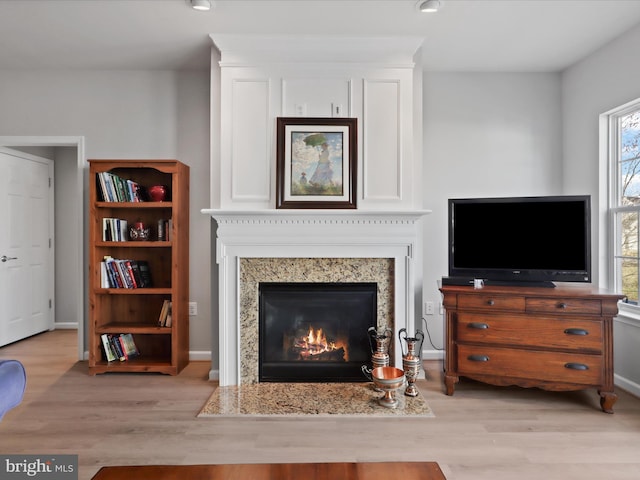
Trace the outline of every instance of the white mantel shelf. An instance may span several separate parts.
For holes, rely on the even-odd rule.
[[[312,209],[307,210],[293,209],[251,210],[207,209],[202,209],[201,213],[209,215],[220,222],[256,221],[277,222],[292,220],[299,221],[307,221],[315,223],[322,222],[356,222],[360,221],[375,222],[411,222],[419,220],[423,216],[430,214],[432,210],[404,210],[400,211],[386,210],[382,211],[374,210]]]

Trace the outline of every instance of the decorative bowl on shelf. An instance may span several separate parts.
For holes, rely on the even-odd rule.
[[[155,185],[148,187],[148,193],[150,200],[156,202],[160,202],[165,201],[167,197],[168,187],[165,185]]]
[[[132,226],[130,227],[129,232],[129,239],[132,241],[146,241],[150,240],[150,228],[145,226],[143,222],[137,222]]]

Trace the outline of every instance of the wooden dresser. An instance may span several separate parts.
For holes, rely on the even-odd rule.
[[[534,387],[554,391],[567,391],[596,387],[600,396],[600,404],[604,412],[613,413],[613,406],[618,397],[614,394],[613,371],[613,342],[612,321],[618,310],[617,303],[623,296],[590,287],[568,287],[544,288],[488,286],[478,289],[468,286],[442,286],[446,313],[446,340],[445,383],[447,395],[453,395],[455,385],[462,376],[498,386],[517,385],[523,387]]]

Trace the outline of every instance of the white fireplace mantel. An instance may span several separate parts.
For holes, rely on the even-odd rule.
[[[212,368],[210,378],[219,378],[220,386],[242,384],[240,364],[239,279],[239,266],[241,258],[394,258],[394,323],[396,331],[404,327],[410,332],[415,331],[415,300],[422,290],[421,257],[421,218],[431,212],[427,210],[395,211],[336,210],[230,210],[204,209],[200,211],[214,218],[218,224],[217,234],[216,259],[219,269],[219,375]],[[394,365],[401,365],[401,352],[396,348]]]

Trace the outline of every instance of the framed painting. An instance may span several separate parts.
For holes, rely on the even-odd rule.
[[[357,159],[357,118],[325,118],[279,117],[277,121],[277,161],[276,208],[305,209],[356,209]]]

